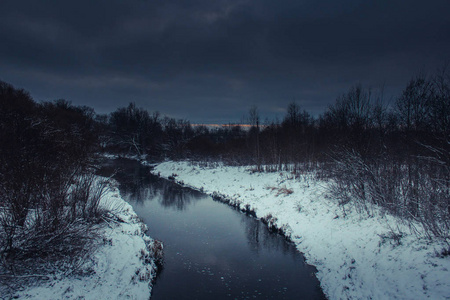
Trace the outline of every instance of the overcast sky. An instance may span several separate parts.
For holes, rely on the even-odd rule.
[[[100,113],[108,113],[133,101],[139,106],[178,118],[185,118],[194,123],[216,123],[239,122],[252,105],[256,105],[263,117],[282,118],[288,103],[294,101],[313,114],[318,115],[341,94],[357,83],[376,89],[384,86],[386,98],[397,96],[411,77],[420,72],[432,72],[450,61],[450,0],[406,1],[385,0],[369,1],[331,0],[261,1],[198,0],[194,1],[106,0],[49,1],[41,0],[0,0],[0,79],[29,91],[36,101],[65,98],[76,105],[89,105]]]

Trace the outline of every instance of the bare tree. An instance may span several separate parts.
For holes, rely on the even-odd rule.
[[[423,75],[419,75],[411,80],[397,101],[397,108],[400,119],[407,132],[415,132],[425,130],[429,122],[430,102],[432,99],[432,82]]]
[[[256,163],[258,171],[261,171],[261,160],[259,139],[260,137],[260,118],[257,106],[254,105],[250,108],[249,113],[249,122],[252,126],[251,130],[251,134],[255,136],[255,145]]]

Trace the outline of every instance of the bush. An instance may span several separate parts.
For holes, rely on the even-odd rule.
[[[92,109],[72,106],[69,102],[61,100],[51,103],[36,104],[26,91],[15,89],[10,85],[0,81],[0,250],[1,268],[4,275],[30,274],[37,276],[63,266],[73,270],[90,251],[96,236],[96,229],[101,213],[98,203],[106,188],[106,183],[100,181],[93,176],[89,166],[97,147],[97,143]]]
[[[376,158],[364,159],[361,154],[353,150],[343,149],[339,152],[335,152],[334,157],[336,166],[334,170],[333,183],[330,191],[343,207],[344,211],[346,206],[352,205],[359,211],[372,215],[374,204],[394,215],[399,216],[409,223],[411,228],[420,234],[424,234],[430,238],[439,238],[450,243],[450,191],[449,170],[447,165],[440,163],[434,163],[428,160],[407,160],[400,162],[394,158],[386,155]],[[416,230],[417,224],[421,225],[424,230]]]

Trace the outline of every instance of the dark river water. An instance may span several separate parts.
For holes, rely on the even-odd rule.
[[[296,249],[294,245],[278,234],[270,232],[263,223],[234,209],[227,205],[213,200],[210,196],[157,177],[150,174],[150,169],[130,160],[115,160],[107,163],[105,171],[117,170],[115,177],[120,182],[120,190],[123,198],[131,204],[138,215],[148,226],[148,235],[163,242],[165,263],[162,271],[159,275],[153,288],[152,299],[156,300],[161,299],[326,299],[315,276],[315,268],[306,264],[303,257]]]

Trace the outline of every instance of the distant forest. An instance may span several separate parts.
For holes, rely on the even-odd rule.
[[[208,163],[222,162],[231,165],[248,165],[255,172],[291,171],[293,176],[310,175],[333,181],[331,193],[345,211],[351,207],[371,216],[377,207],[402,218],[414,229],[420,223],[429,238],[441,239],[450,242],[450,77],[448,72],[443,71],[431,76],[415,76],[406,85],[400,95],[388,106],[382,98],[360,85],[354,86],[340,96],[317,118],[294,102],[288,105],[286,114],[282,120],[262,124],[257,107],[250,108],[248,113],[249,129],[231,125],[213,129],[203,126],[192,126],[188,120],[179,120],[163,116],[157,112],[150,112],[131,103],[107,115],[97,115],[91,107],[75,106],[64,100],[36,103],[28,92],[0,82],[0,205],[7,208],[1,216],[3,234],[9,237],[0,244],[4,252],[15,249],[14,238],[24,225],[31,210],[42,212],[38,217],[46,231],[57,230],[63,219],[84,217],[90,219],[96,216],[95,197],[83,195],[82,190],[90,185],[86,178],[95,169],[96,158],[103,153],[138,156],[149,161],[188,159]],[[78,181],[78,195],[73,195],[73,188],[68,187]],[[63,207],[71,207],[70,213]]]

